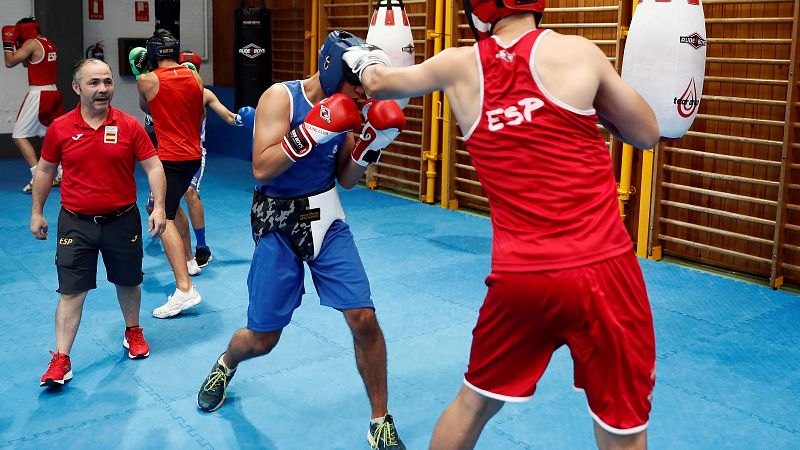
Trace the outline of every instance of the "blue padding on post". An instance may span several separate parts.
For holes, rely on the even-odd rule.
[[[245,127],[236,127],[229,125],[225,122],[216,114],[212,111],[208,109],[207,114],[205,147],[209,153],[219,154],[250,161],[252,158],[252,129]],[[234,88],[207,86],[219,98],[220,102],[233,112],[234,98]]]

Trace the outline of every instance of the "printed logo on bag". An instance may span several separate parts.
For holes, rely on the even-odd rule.
[[[252,43],[250,43],[239,49],[239,53],[251,59],[253,59],[265,53],[266,53],[266,49]]]
[[[415,52],[415,48],[413,44],[409,44],[401,48],[401,51],[410,54],[414,54]]]
[[[694,49],[698,49],[707,45],[707,41],[696,32],[690,35],[686,36],[680,36],[680,44],[687,44],[694,48]]]
[[[331,114],[329,108],[328,108],[324,105],[320,105],[320,116],[326,123],[330,124],[331,122]]]
[[[118,139],[118,126],[106,126],[104,130],[104,143],[112,144],[116,144]]]
[[[700,103],[697,93],[694,78],[691,79],[686,89],[680,98],[675,97],[673,102],[677,107],[677,111],[680,116],[684,118],[689,118],[695,113]]]

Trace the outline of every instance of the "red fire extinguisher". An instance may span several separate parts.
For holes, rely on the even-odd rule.
[[[104,59],[104,51],[101,45],[102,41],[100,41],[92,46],[88,47],[86,51],[86,58],[92,58],[97,59],[103,61]]]

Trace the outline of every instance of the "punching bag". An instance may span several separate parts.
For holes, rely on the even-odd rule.
[[[669,138],[681,138],[692,124],[699,109],[703,87],[706,53],[706,34],[703,8],[700,0],[640,0],[634,13],[625,47],[622,71],[622,78],[632,86],[644,97],[656,114],[661,136]]]
[[[415,64],[415,46],[409,21],[402,0],[379,0],[370,20],[366,41],[382,49],[388,56],[392,67],[405,67]],[[406,98],[396,100],[401,107],[405,107],[410,99]]]
[[[236,109],[245,106],[255,106],[260,96],[272,83],[272,64],[270,11],[266,7],[266,0],[263,7],[244,7],[244,0],[242,0],[239,7],[234,11],[234,101]]]
[[[155,0],[155,29],[167,29],[176,39],[180,40],[180,0]]]

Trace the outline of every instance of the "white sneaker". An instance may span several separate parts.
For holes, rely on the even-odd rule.
[[[165,304],[153,310],[153,316],[157,318],[167,318],[175,316],[184,310],[188,309],[197,305],[201,302],[201,296],[193,285],[189,292],[183,292],[176,288],[175,292],[170,296]]]
[[[25,193],[30,193],[32,192],[33,182],[33,176],[30,181],[23,187],[22,192]]]
[[[190,276],[194,276],[200,274],[202,270],[199,266],[195,258],[190,259],[192,260],[187,261],[187,264],[188,272]]]

